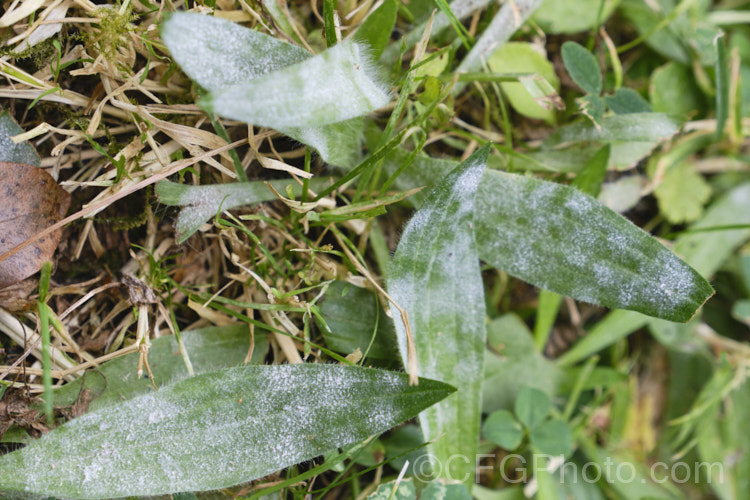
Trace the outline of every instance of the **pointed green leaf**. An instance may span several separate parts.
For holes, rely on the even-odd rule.
[[[567,41],[562,46],[561,53],[566,69],[574,82],[586,92],[590,94],[599,95],[602,90],[602,81],[601,70],[595,56],[578,43],[571,41]]]
[[[713,289],[704,278],[655,239],[594,199],[571,187],[498,171],[487,171],[480,187],[477,202],[476,236],[481,259],[534,285],[585,301],[615,308],[629,309],[673,321],[687,322],[713,293]]]
[[[433,455],[446,467],[435,468],[443,477],[472,483],[474,471],[474,460],[449,460],[451,456],[475,457],[477,452],[481,414],[481,391],[486,333],[485,326],[484,294],[474,235],[474,197],[487,161],[490,146],[485,146],[456,168],[433,190],[405,229],[393,259],[388,282],[388,290],[395,302],[407,311],[415,342],[420,375],[433,377],[456,385],[458,392],[445,401],[423,413],[420,421],[426,440],[436,440],[431,448]],[[407,363],[406,329],[396,308],[392,308],[402,359]]]
[[[389,103],[390,97],[377,75],[364,47],[349,41],[344,41],[313,57],[253,79],[214,91],[200,102],[208,110],[222,116],[280,130],[293,127],[315,127],[335,123],[366,114]]]
[[[354,36],[355,40],[368,45],[370,48],[373,59],[378,59],[388,43],[396,21],[398,5],[395,0],[385,0],[382,5],[369,15],[360,26]]]
[[[423,378],[418,386],[410,386],[406,374],[338,365],[303,364],[274,366],[245,366],[225,369],[185,379],[162,389],[74,419],[20,450],[0,457],[0,490],[19,491],[70,498],[100,498],[159,495],[185,491],[199,491],[222,488],[251,480],[382,432],[411,417],[454,391],[449,385]]]
[[[41,159],[31,144],[24,142],[16,144],[9,138],[24,132],[7,110],[0,113],[0,162],[19,163],[40,167]]]

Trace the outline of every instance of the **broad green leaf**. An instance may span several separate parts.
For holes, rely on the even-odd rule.
[[[545,392],[533,387],[527,386],[522,386],[516,399],[514,412],[518,419],[527,429],[532,430],[541,424],[547,417],[552,407],[552,403],[549,396]]]
[[[705,107],[702,95],[696,83],[692,72],[688,67],[676,62],[669,62],[653,71],[649,87],[649,95],[654,111],[674,114],[680,116],[692,116],[699,115]]]
[[[561,52],[564,64],[569,75],[578,86],[586,92],[590,94],[599,95],[602,90],[602,81],[601,70],[597,61],[593,54],[576,42],[568,41],[562,45]]]
[[[189,375],[174,335],[153,339],[148,356],[149,363],[154,377],[153,382],[145,378],[137,379],[138,352],[119,357],[100,366],[86,375],[55,390],[55,405],[71,405],[79,398],[82,384],[91,392],[92,399],[89,405],[89,411],[112,405],[145,393],[150,393],[154,391],[153,383],[159,386],[172,383]],[[189,355],[194,371],[198,373],[239,365],[243,363],[249,348],[249,330],[246,324],[239,324],[230,326],[210,327],[182,332],[183,343]],[[268,347],[266,333],[256,332],[254,337],[255,343],[251,362],[258,363],[263,361]]]
[[[605,0],[602,7],[602,0],[579,0],[575,1],[563,0],[545,0],[533,16],[533,20],[538,23],[545,33],[551,34],[566,33],[572,34],[597,28],[606,21],[620,0]]]
[[[474,461],[448,460],[452,456],[475,457],[478,447],[481,413],[481,391],[486,335],[485,324],[484,293],[474,235],[474,197],[485,167],[490,145],[479,150],[442,180],[430,194],[405,229],[395,253],[388,278],[388,290],[393,300],[407,312],[416,349],[419,374],[455,384],[459,391],[442,403],[424,412],[419,419],[425,438],[433,442],[431,449],[436,461],[445,465],[438,470],[440,477],[464,481],[467,485],[473,482]],[[407,331],[398,310],[391,306],[403,363],[407,366]]]
[[[483,383],[483,411],[487,413],[502,409],[512,410],[519,391],[519,380],[543,391],[551,397],[554,393],[560,375],[552,362],[543,357],[534,346],[531,333],[521,319],[514,314],[509,313],[488,323],[487,328],[489,349],[487,350],[485,366],[485,379]]]
[[[560,84],[552,64],[540,50],[530,43],[509,42],[494,51],[487,61],[490,70],[497,73],[533,73],[539,75],[552,85],[553,89],[559,92]],[[537,119],[542,119],[550,123],[554,123],[555,117],[554,111],[548,106],[543,108],[529,93],[521,82],[504,82],[500,84],[510,103],[518,112],[526,116]]]
[[[344,41],[313,57],[250,80],[216,90],[201,100],[200,104],[209,111],[225,117],[280,130],[291,128],[317,127],[343,121],[366,114],[388,103],[391,98],[375,71],[364,47],[350,41]]]
[[[263,181],[193,186],[166,181],[158,182],[155,190],[160,203],[170,206],[183,206],[175,225],[178,243],[183,243],[203,224],[215,216],[221,210],[229,210],[235,207],[279,199]],[[287,186],[291,186],[296,195],[300,195],[302,188],[296,182],[285,180],[275,180],[268,183],[279,192],[286,194]],[[319,179],[313,179],[310,183],[310,188],[315,190],[329,184],[327,180]]]
[[[193,13],[174,13],[162,24],[162,38],[183,71],[201,86],[212,92],[219,92],[223,89],[252,80],[258,77],[306,60],[313,55],[299,47],[219,18]],[[297,123],[278,130],[303,143],[314,147],[325,161],[337,166],[350,167],[357,163],[360,154],[363,124],[361,117],[326,125]]]
[[[0,490],[18,491],[71,498],[100,498],[155,495],[222,488],[251,480],[382,432],[444,398],[454,390],[449,385],[423,378],[418,386],[410,386],[406,374],[338,365],[302,364],[298,365],[264,366],[247,365],[202,374],[72,420],[19,451],[0,457]]]
[[[650,104],[637,92],[631,88],[621,87],[613,96],[605,96],[604,99],[608,107],[616,114],[645,113],[652,111]]]
[[[646,193],[646,189],[650,182],[646,176],[638,175],[631,175],[618,178],[612,182],[606,182],[602,184],[600,193],[597,198],[607,207],[618,213],[625,213],[636,205],[643,198]]]
[[[345,354],[352,353],[358,348],[369,357],[380,359],[393,359],[397,357],[397,350],[392,322],[382,309],[376,295],[371,291],[342,282],[336,281],[330,285],[320,308],[320,312],[331,331],[325,333],[326,345],[335,351]]]
[[[9,112],[3,110],[0,114],[0,162],[19,163],[40,167],[41,159],[31,144],[24,142],[17,144],[10,139],[13,136],[23,133],[24,131],[16,122]]]
[[[499,410],[492,413],[484,420],[482,432],[485,438],[509,451],[515,450],[520,444],[524,435],[524,430],[522,426],[516,419],[511,412],[504,410]]]
[[[413,478],[405,478],[402,480],[394,480],[380,484],[374,492],[367,496],[367,500],[417,500],[417,493]]]
[[[572,453],[573,447],[573,439],[570,427],[566,422],[559,420],[553,419],[542,423],[530,431],[530,440],[533,446],[542,453],[553,456],[563,455],[567,457]]]
[[[354,36],[355,40],[368,45],[371,51],[372,57],[377,60],[380,56],[388,43],[396,21],[397,13],[397,4],[395,0],[385,0],[380,7],[370,14],[360,26]]]
[[[213,92],[229,86],[242,83],[260,76],[305,60],[311,56],[309,52],[294,45],[217,17],[193,13],[176,12],[172,14],[162,23],[161,30],[162,39],[183,71],[205,89]]]
[[[653,192],[658,202],[660,211],[668,221],[674,224],[679,224],[687,222],[692,222],[700,218],[703,212],[703,206],[709,199],[711,195],[711,188],[703,177],[695,171],[691,163],[685,162],[670,168],[661,182]]]
[[[536,179],[497,171],[488,171],[484,176],[477,199],[476,235],[480,256],[484,261],[530,283],[577,299],[610,307],[629,309],[673,321],[688,321],[702,304],[713,294],[713,289],[704,278],[655,239],[594,199],[573,188]]]

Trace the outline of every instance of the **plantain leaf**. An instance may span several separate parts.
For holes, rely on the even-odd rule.
[[[574,188],[537,179],[493,170],[486,170],[477,194],[475,227],[480,259],[536,286],[581,300],[620,309],[629,309],[672,321],[688,321],[696,311],[713,293],[713,289],[703,277],[655,239],[593,198],[578,191]],[[412,164],[396,182],[400,190],[422,185],[430,186],[450,168],[450,162],[423,161],[417,169]],[[639,115],[617,115],[617,119]]]
[[[486,336],[483,286],[474,236],[474,199],[489,153],[489,145],[481,149],[447,175],[428,197],[405,229],[393,259],[388,282],[389,292],[396,303],[407,311],[415,342],[420,375],[439,379],[458,387],[458,392],[421,415],[420,421],[425,439],[432,441],[431,450],[435,461],[445,466],[433,469],[442,477],[472,484],[479,437],[481,410],[481,385],[483,374]],[[399,319],[395,323],[402,358],[407,365],[407,342],[405,324]],[[451,459],[455,455],[470,458],[466,461]],[[392,307],[393,317],[400,318],[399,311]]]
[[[335,123],[366,114],[388,103],[390,97],[379,79],[363,46],[350,41],[344,41],[315,56],[300,62],[244,82],[214,91],[202,100],[201,104],[208,110],[222,116],[280,130],[295,127],[315,127]]]
[[[185,73],[197,83],[209,91],[221,94],[224,90],[236,85],[242,85],[260,77],[308,60],[313,54],[291,44],[225,20],[195,13],[173,13],[162,25],[162,38],[173,56]],[[362,118],[352,118],[334,123],[294,123],[283,126],[258,121],[257,125],[265,125],[277,128],[281,132],[316,149],[325,161],[337,166],[351,167],[359,161],[363,131]],[[260,94],[256,96],[246,96],[245,106],[266,106],[258,102],[273,96]],[[331,87],[333,80],[327,80],[322,86],[333,95],[343,89]],[[272,80],[286,77],[268,75]],[[283,86],[272,90],[283,93]],[[300,107],[308,108],[309,100]],[[364,64],[359,68],[368,68]]]
[[[481,259],[534,285],[584,301],[616,308],[630,309],[672,321],[687,322],[713,293],[713,289],[703,277],[655,239],[593,198],[571,187],[527,177],[489,170],[485,175],[477,197],[476,235]]]
[[[563,61],[567,71],[575,83],[586,92],[598,96],[602,90],[602,81],[601,70],[595,56],[585,48],[579,44],[573,41],[567,41],[562,46],[561,52]]]
[[[410,386],[406,374],[339,365],[303,364],[274,366],[245,366],[225,369],[188,378],[161,389],[74,419],[20,450],[0,457],[0,490],[18,491],[71,498],[101,498],[155,495],[222,488],[251,480],[384,431],[449,395],[455,389],[443,383],[423,378],[418,386]]]

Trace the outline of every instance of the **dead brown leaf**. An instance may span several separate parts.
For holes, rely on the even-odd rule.
[[[0,162],[0,253],[5,252],[32,237],[63,218],[70,204],[70,196],[46,171],[33,166],[17,163]],[[32,244],[0,262],[0,288],[19,282],[37,272],[45,261],[51,258],[60,241],[62,230],[56,230],[51,234],[41,237]]]

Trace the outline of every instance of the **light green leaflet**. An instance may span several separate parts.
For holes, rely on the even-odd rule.
[[[430,195],[406,227],[393,258],[388,281],[388,290],[394,301],[406,310],[416,346],[419,375],[439,379],[456,386],[459,392],[421,414],[420,421],[425,439],[431,441],[431,452],[436,460],[434,469],[440,477],[472,483],[480,429],[481,407],[481,384],[483,376],[486,337],[484,295],[474,234],[474,199],[489,153],[489,146],[485,146],[446,176]],[[407,366],[407,345],[405,323],[396,318],[396,330],[403,361]],[[392,307],[393,317],[400,318],[399,311]],[[455,454],[463,458],[451,459]]]
[[[301,48],[219,18],[192,13],[173,13],[162,25],[162,38],[183,71],[200,85],[213,93],[204,101],[215,113],[264,126],[268,126],[315,148],[326,162],[339,166],[350,167],[356,164],[361,151],[362,121],[359,117],[388,102],[389,96],[382,88],[360,46],[347,42],[333,52],[327,51],[314,57]],[[327,102],[335,99],[336,105],[324,110],[320,96],[309,95],[309,90],[317,90]],[[344,107],[342,100],[350,104]]]
[[[454,389],[443,383],[423,378],[418,386],[410,386],[406,374],[339,365],[303,364],[299,365],[256,366],[249,365],[202,374],[72,420],[19,451],[0,457],[0,490],[19,491],[69,498],[100,498],[159,495],[179,492],[217,489],[249,481],[384,431],[449,395]]]

